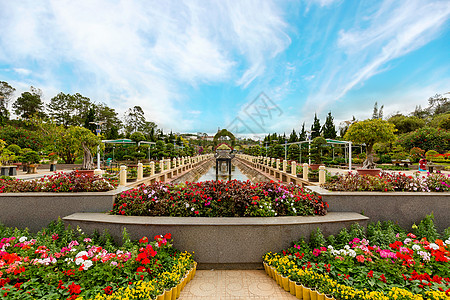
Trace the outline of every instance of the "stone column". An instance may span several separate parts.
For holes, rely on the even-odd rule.
[[[164,160],[160,160],[159,162],[160,172],[163,172],[164,170]]]
[[[276,159],[272,158],[270,160],[270,167],[273,167],[273,163],[276,161],[274,160]]]
[[[287,160],[283,160],[283,172],[286,172],[287,170]]]
[[[280,166],[280,159],[276,159],[276,169],[279,170]]]
[[[175,169],[177,166],[177,159],[175,158],[173,158],[173,168]]]
[[[152,177],[155,173],[155,164],[152,160],[150,163],[150,174]]]
[[[292,161],[291,166],[291,174],[294,176],[296,176],[297,172],[296,174],[296,163],[297,165],[296,161]]]
[[[308,165],[309,164],[305,163],[303,165],[303,178],[304,180],[308,180]]]
[[[139,180],[143,179],[143,164],[139,162],[138,164],[137,171],[137,180]]]
[[[120,167],[119,180],[119,185],[121,186],[125,186],[127,182],[127,170],[126,172],[127,167],[125,165],[121,165]]]
[[[182,164],[182,160],[183,159],[179,158],[177,160],[177,166],[181,166]]]
[[[319,169],[319,184],[321,184],[325,183],[326,179],[326,175],[325,166],[320,166]]]

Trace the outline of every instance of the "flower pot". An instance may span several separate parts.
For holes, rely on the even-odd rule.
[[[176,298],[179,298],[180,297],[181,289],[182,291],[181,281],[176,287]]]
[[[310,296],[311,300],[317,300],[317,298],[318,294],[316,290],[312,289],[310,289]]]
[[[287,277],[281,276],[282,282],[282,286],[285,291],[289,292],[289,278]]]
[[[269,266],[268,265],[269,269],[269,274],[272,279],[275,279],[275,272],[273,267]]]
[[[164,300],[164,293],[162,294],[157,296],[156,300]]]
[[[357,169],[356,169],[358,173],[358,174],[363,175],[367,175],[374,176],[378,175],[381,171],[381,169],[367,169],[359,168]]]
[[[295,286],[295,282],[289,279],[289,290],[291,294],[295,296],[296,295]]]
[[[93,176],[94,174],[94,170],[77,170],[77,173],[80,174],[86,175],[89,176]]]
[[[172,298],[172,296],[173,288],[169,290],[165,290],[164,295],[164,300],[171,300]]]
[[[297,299],[303,299],[303,286],[299,283],[296,282],[295,285],[295,295]]]
[[[330,300],[334,300],[334,298],[330,295],[325,295],[325,298],[323,299]]]
[[[177,286],[176,286],[172,288],[172,291],[171,300],[176,300],[177,296]]]
[[[263,263],[263,264],[266,274],[269,275],[269,272],[267,264],[264,262]]]
[[[325,294],[324,294],[317,292],[317,300],[325,300]]]
[[[304,300],[311,300],[311,296],[310,291],[312,291],[308,288],[304,286],[303,287],[302,291],[303,299]]]
[[[315,170],[319,169],[320,166],[324,164],[311,164],[308,166],[312,169],[310,170]]]
[[[280,287],[282,287],[282,276],[277,272],[276,276],[277,278],[277,282]]]

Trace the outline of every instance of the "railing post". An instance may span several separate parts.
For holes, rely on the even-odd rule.
[[[296,174],[296,161],[292,161],[291,166],[291,174],[294,176],[296,176],[297,172]]]
[[[152,160],[150,163],[150,174],[152,177],[155,173],[155,164]]]
[[[137,171],[137,180],[139,180],[143,179],[143,164],[139,162],[138,164]]]
[[[287,168],[287,160],[283,160],[283,172],[286,172]]]
[[[303,166],[303,178],[304,180],[308,180],[308,163],[304,163]]]
[[[280,159],[276,159],[276,169],[279,170],[280,166]]]
[[[125,186],[127,182],[127,170],[126,172],[127,167],[125,165],[121,165],[120,167],[119,180],[119,185],[121,186]]]
[[[325,166],[320,166],[319,169],[319,184],[324,184],[326,180],[326,177]]]
[[[164,160],[160,160],[159,162],[160,172],[163,172],[164,170]]]

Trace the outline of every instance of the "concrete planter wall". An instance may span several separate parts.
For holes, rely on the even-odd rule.
[[[132,239],[139,239],[146,236],[152,239],[157,234],[171,233],[174,240],[174,245],[177,249],[195,252],[195,258],[199,263],[199,269],[250,269],[261,268],[262,255],[268,251],[277,252],[292,245],[292,241],[297,240],[302,236],[309,237],[310,233],[319,226],[325,235],[336,234],[344,227],[349,226],[355,222],[366,225],[368,218],[356,213],[330,213],[325,216],[287,217],[277,217],[265,218],[261,217],[247,218],[204,218],[174,217],[154,217],[120,216],[95,213],[77,213],[63,218],[65,224],[73,227],[80,226],[84,232],[91,233],[95,231],[102,232],[106,229],[115,238],[117,242],[121,241],[123,228],[126,228]]]
[[[47,226],[50,222],[77,212],[107,212],[112,209],[115,195],[123,191],[123,188],[106,192],[59,193],[10,193],[0,194],[0,222],[6,226],[22,228],[28,227],[30,231],[37,232],[43,227]]]
[[[450,193],[403,192],[332,192],[317,186],[311,186],[306,187],[318,193],[329,205],[328,211],[335,212],[351,211],[363,214],[369,217],[371,222],[392,220],[405,228],[410,228],[414,223],[418,224],[425,216],[433,213],[437,229],[441,231],[450,226],[450,219],[448,215],[450,211]]]

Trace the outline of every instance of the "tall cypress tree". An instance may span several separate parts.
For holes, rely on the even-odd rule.
[[[321,128],[320,121],[317,117],[317,116],[316,112],[315,115],[313,123],[311,126],[311,139],[313,139],[321,135]]]
[[[302,128],[300,133],[299,134],[298,140],[301,141],[305,141],[307,137],[306,138],[305,122],[303,122]]]
[[[337,135],[336,130],[333,119],[334,119],[331,114],[331,112],[329,112],[326,119],[325,123],[322,129],[323,137],[327,139],[335,139]]]
[[[298,141],[298,137],[296,132],[294,128],[292,132],[290,135],[288,142],[291,143],[296,142]]]

